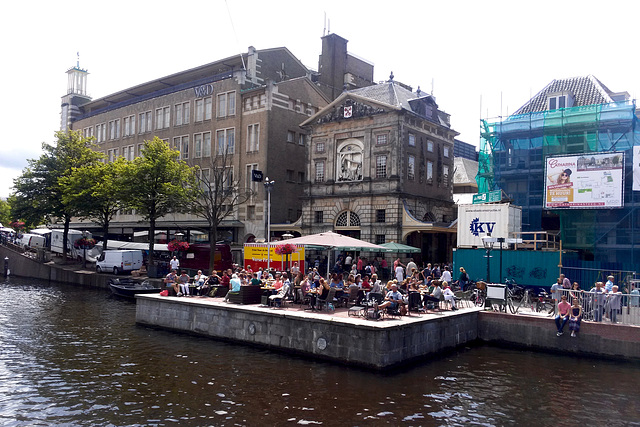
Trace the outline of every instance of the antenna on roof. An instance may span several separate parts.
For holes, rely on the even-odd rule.
[[[431,96],[433,96],[434,92],[434,78],[432,78],[431,87]]]
[[[79,50],[77,53],[77,68],[81,68],[79,66]]]
[[[239,54],[242,64],[242,69],[246,71],[246,66],[241,52],[238,38],[230,11],[227,1],[225,0],[225,4],[228,12],[229,17],[233,32],[235,36],[238,47],[240,53]]]
[[[323,34],[323,37],[326,36],[327,25],[326,10],[324,13]]]

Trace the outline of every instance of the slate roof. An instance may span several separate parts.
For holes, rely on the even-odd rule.
[[[434,122],[450,128],[449,115],[438,109],[438,106],[433,96],[425,92],[415,93],[394,81],[387,81],[387,82],[348,91],[347,93],[356,95],[399,108],[405,109]],[[433,107],[432,114],[425,116],[425,112],[417,110],[418,105],[421,101]]]
[[[525,114],[533,112],[539,112],[548,110],[547,95],[560,92],[570,92],[574,98],[574,102],[573,106],[581,106],[614,102],[611,96],[612,92],[596,78],[591,75],[583,77],[575,77],[563,79],[555,79],[539,92],[525,104],[513,113],[513,115]]]

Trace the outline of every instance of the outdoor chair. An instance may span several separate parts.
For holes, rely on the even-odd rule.
[[[356,305],[356,303],[358,296],[359,289],[354,287],[347,290],[349,291],[342,296],[345,301],[346,306],[348,307]]]
[[[336,289],[331,287],[328,291],[326,299],[324,299],[318,298],[317,302],[319,311],[320,310],[324,309],[328,311],[332,308],[331,307],[335,308],[335,304],[336,302],[335,297]]]

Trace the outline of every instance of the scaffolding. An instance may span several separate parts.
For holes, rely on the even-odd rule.
[[[635,101],[615,102],[514,115],[504,119],[482,120],[481,139],[477,180],[479,192],[502,190],[518,205],[523,207],[523,231],[557,230],[566,248],[579,251],[581,259],[607,261],[626,264],[636,264],[635,249],[640,243],[640,219],[637,198],[632,190],[633,176],[633,146],[640,145],[640,132]],[[574,155],[607,152],[624,152],[623,207],[608,209],[544,209],[545,159],[549,156]]]

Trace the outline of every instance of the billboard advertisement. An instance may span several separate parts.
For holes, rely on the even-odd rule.
[[[587,153],[575,156],[551,157],[546,157],[545,180],[545,195],[544,208],[549,209],[619,208],[623,206],[624,153],[612,153]]]
[[[269,246],[270,258],[270,267],[282,272],[287,269],[287,262],[290,268],[294,262],[298,262],[301,271],[305,271],[305,248],[301,245],[296,245],[296,252],[289,255],[281,255],[276,253],[276,248],[287,241],[272,242]],[[248,243],[244,245],[244,264],[245,268],[251,266],[252,270],[256,271],[261,267],[266,270],[268,261],[267,252],[267,243]]]
[[[512,205],[507,203],[499,204],[484,204],[458,205],[458,211],[457,234],[457,247],[462,248],[483,247],[482,237],[500,237],[505,239],[515,237],[517,233],[521,231],[522,215],[522,211],[521,207]]]

